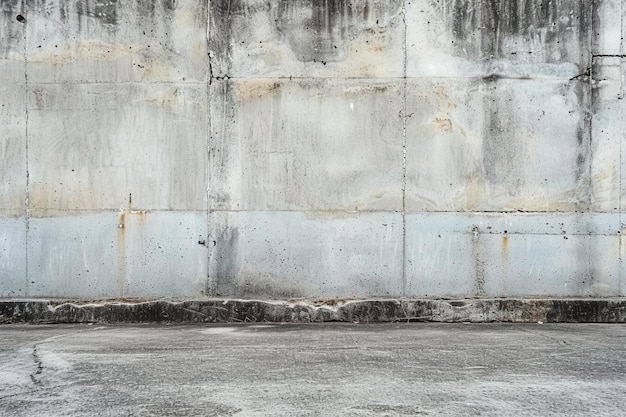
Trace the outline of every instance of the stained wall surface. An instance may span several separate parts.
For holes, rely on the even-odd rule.
[[[626,6],[617,0],[8,0],[0,4],[0,297],[188,297],[209,296],[279,298],[318,297],[512,297],[624,296],[626,292],[626,221],[622,204],[626,196],[624,100]]]

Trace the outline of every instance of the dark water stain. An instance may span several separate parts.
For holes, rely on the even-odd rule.
[[[434,0],[433,4],[438,11],[455,40],[454,47],[457,54],[479,59],[510,58],[512,54],[519,54],[539,52],[543,62],[556,63],[564,61],[577,62],[586,54],[592,29],[592,9],[594,5],[591,1],[569,0]]]
[[[68,18],[68,12],[69,4],[64,2],[63,1],[60,5],[59,3],[59,14],[61,21],[66,22]]]
[[[504,186],[513,192],[524,186],[524,167],[527,137],[524,133],[519,131],[520,126],[517,120],[518,111],[514,105],[514,93],[505,82],[495,79],[485,79],[479,87],[482,91],[484,119],[485,119],[482,150],[483,164],[485,175],[490,184]]]
[[[387,25],[391,18],[399,14],[402,8],[402,1],[396,0],[381,1],[373,0],[280,0],[278,8],[277,29],[287,37],[290,47],[300,61],[308,62],[315,61],[319,62],[336,61],[341,59],[345,53],[346,43],[358,36],[364,30],[377,26]]]
[[[18,13],[16,12],[22,11],[22,6],[23,0],[2,0],[2,2],[0,2],[0,11],[5,11],[13,13]]]
[[[75,10],[77,15],[93,18],[106,25],[118,25],[118,0],[96,0],[94,1],[77,1],[76,3]],[[66,20],[68,15],[67,4],[61,4],[59,8],[60,16],[62,20]]]
[[[234,16],[245,10],[244,3],[240,0],[212,0],[210,3],[210,31],[211,35],[209,41],[209,47],[224,60],[230,61],[232,54],[232,21]],[[212,69],[211,76],[221,76],[225,74],[214,74]]]
[[[577,183],[582,186],[589,174],[589,161],[591,145],[591,108],[593,105],[593,100],[592,93],[589,89],[589,84],[584,81],[575,80],[566,85],[563,85],[558,91],[565,99],[566,104],[571,108],[575,109],[581,115],[576,122],[576,142],[578,149],[578,154],[576,158],[574,175]],[[591,204],[591,200],[586,200],[585,204]]]
[[[299,288],[294,281],[280,278],[268,277],[263,274],[257,274],[253,279],[249,279],[238,282],[233,287],[229,296],[248,298],[270,299],[283,298],[297,298],[305,296],[304,292]]]
[[[132,2],[123,2],[119,0],[77,0],[73,11],[80,17],[92,18],[106,27],[114,29],[122,23],[120,21],[122,10],[126,10],[132,16],[141,21],[154,21],[161,10],[163,15],[167,16],[178,7],[177,0],[136,0]],[[61,2],[58,6],[60,19],[64,22],[67,21],[70,11],[68,2]],[[78,19],[80,25],[82,19]]]
[[[299,61],[307,62],[318,62],[323,63],[342,60],[346,53],[347,43],[361,35],[365,31],[377,27],[384,28],[395,17],[401,14],[403,0],[267,0],[263,2],[251,2],[240,0],[211,0],[211,6],[211,48],[222,59],[229,63],[232,57],[232,44],[235,19],[246,20],[258,13],[266,14],[274,23],[276,31],[280,37],[285,39]]]
[[[177,0],[163,0],[163,4],[165,9],[171,11],[175,10],[177,6]]]
[[[538,101],[539,97],[519,95],[518,89],[523,89],[524,81],[501,79],[497,77],[488,77],[475,81],[475,87],[479,93],[484,119],[482,149],[482,162],[486,180],[492,185],[501,187],[508,191],[508,196],[514,196],[527,185],[526,179],[529,171],[529,164],[534,164],[531,156],[537,152],[531,148],[531,137],[537,134],[537,123],[532,117],[533,111],[540,111],[546,105]],[[572,167],[572,173],[577,189],[584,190],[589,174],[589,157],[591,144],[590,131],[590,114],[589,110],[590,94],[588,83],[581,81],[570,81],[559,86],[554,92],[555,96],[562,97],[562,104],[574,116],[570,121],[574,136],[571,140],[577,151],[574,157],[567,157],[560,162],[568,167]],[[578,207],[583,208],[590,203],[590,196],[583,193],[577,197]]]
[[[240,233],[238,228],[230,225],[226,222],[210,239],[210,256],[212,265],[211,274],[211,280],[217,291],[218,295],[232,292],[232,288],[238,274],[240,261],[239,256],[241,250],[240,245]]]
[[[2,24],[0,24],[0,59],[9,55],[9,53],[23,53],[24,25],[18,23],[26,23],[26,15],[21,0],[2,0],[0,3],[0,19],[2,19]],[[20,20],[19,16],[23,18]]]
[[[118,4],[117,0],[101,0],[95,1],[94,8],[94,16],[104,24],[111,25],[116,25],[118,22],[118,13],[117,15]]]
[[[213,100],[211,108],[211,127],[209,143],[210,174],[212,185],[216,182],[217,186],[210,186],[209,199],[212,203],[214,208],[219,209],[229,208],[231,201],[231,190],[224,187],[230,174],[229,161],[237,156],[231,154],[228,138],[233,137],[238,118],[233,81],[221,80],[217,82],[212,80],[213,85],[209,88]]]

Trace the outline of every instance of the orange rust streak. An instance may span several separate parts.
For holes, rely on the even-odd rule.
[[[508,235],[505,234],[502,238],[502,254],[503,256],[507,256],[508,254]]]
[[[117,233],[117,284],[118,296],[122,297],[125,295],[126,279],[126,261],[125,238],[126,215],[123,211],[119,217]]]
[[[146,222],[147,216],[147,211],[134,211],[130,213],[133,214],[137,216],[138,220],[140,226],[144,227]]]

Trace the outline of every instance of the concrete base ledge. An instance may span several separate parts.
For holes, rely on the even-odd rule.
[[[482,322],[575,322],[598,323],[626,323],[626,298],[605,299],[473,299],[451,300],[409,299],[321,300],[277,301],[209,299],[175,301],[155,300],[102,300],[98,301],[64,300],[0,300],[0,323],[88,323],[92,322],[115,323],[222,323],[245,322],[295,322],[299,323],[340,321],[345,322]]]

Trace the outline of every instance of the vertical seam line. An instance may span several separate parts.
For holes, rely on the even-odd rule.
[[[407,281],[407,250],[406,227],[406,205],[407,163],[406,129],[407,121],[407,89],[408,85],[407,76],[408,44],[407,35],[407,1],[405,0],[402,11],[403,15],[404,35],[403,62],[403,79],[402,128],[403,132],[402,145],[402,165],[403,169],[402,188],[402,296],[406,296],[408,284]]]

